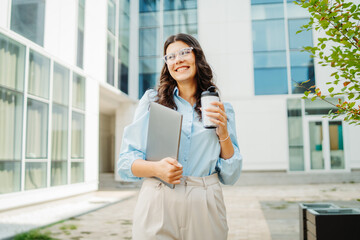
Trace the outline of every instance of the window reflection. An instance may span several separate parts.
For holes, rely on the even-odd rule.
[[[262,68],[281,67],[286,67],[286,52],[284,51],[277,51],[275,52],[254,52],[254,67],[257,68]]]
[[[140,43],[140,47],[139,52],[140,50],[140,56],[155,56],[162,53],[159,50],[158,44],[159,36],[159,29],[157,28],[153,28],[149,29],[140,29],[140,39],[141,39]]]
[[[191,9],[196,9],[197,7],[197,0],[167,0],[165,1],[164,2],[164,9],[165,11],[172,10]]]
[[[296,34],[296,32],[300,30],[302,26],[308,23],[308,19],[293,19],[288,21],[289,39],[290,49],[301,49],[305,46],[312,46],[312,32],[310,31],[304,31],[300,33]]]
[[[257,5],[253,5],[251,9],[252,19],[255,20],[273,19],[277,19],[285,17],[284,16],[283,3],[279,4],[269,4]]]
[[[11,29],[19,34],[32,41],[39,45],[43,46],[44,36],[44,28],[45,6],[45,0],[34,0],[30,1],[26,0],[12,0],[11,19]]]
[[[254,73],[255,83],[255,95],[261,95],[282,94],[287,94],[288,92],[287,73],[286,68],[265,68],[263,69],[255,69]]]
[[[263,20],[259,21],[253,21],[252,25],[253,29],[252,35],[253,37],[253,47],[254,51],[265,51],[282,50],[286,50],[285,37],[285,33],[284,20]]]
[[[140,10],[140,13],[146,12],[150,12],[159,11],[160,7],[160,0],[140,0],[139,6]]]

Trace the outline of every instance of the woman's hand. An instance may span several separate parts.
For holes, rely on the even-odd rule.
[[[211,121],[216,124],[219,126],[216,128],[216,132],[220,140],[222,140],[226,139],[229,135],[228,136],[227,123],[227,116],[225,111],[224,106],[222,102],[212,102],[211,105],[215,105],[206,109],[205,109],[207,113],[207,116],[211,117],[210,120]]]
[[[180,184],[180,179],[182,178],[183,168],[181,164],[175,159],[173,158],[168,157],[156,162],[157,168],[156,173],[156,177],[157,177],[171,184]]]

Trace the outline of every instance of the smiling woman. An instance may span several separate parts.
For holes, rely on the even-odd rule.
[[[178,34],[169,37],[164,45],[164,62],[157,91],[149,89],[141,99],[135,114],[134,122],[124,129],[122,148],[118,164],[118,173],[124,180],[135,181],[146,178],[140,192],[134,214],[133,227],[133,239],[184,239],[188,240],[207,239],[227,239],[228,228],[226,220],[226,211],[219,181],[225,184],[233,184],[239,179],[242,163],[242,157],[239,151],[236,134],[234,111],[230,103],[212,102],[210,107],[205,109],[212,122],[216,124],[217,129],[207,129],[203,127],[201,116],[201,93],[211,86],[216,87],[213,81],[213,74],[200,45],[196,39],[190,35],[184,34]],[[146,161],[146,139],[149,117],[148,106],[153,101],[180,112],[183,116],[178,159],[167,157],[158,161]],[[176,185],[174,189],[169,188],[161,182],[159,178],[164,181]]]

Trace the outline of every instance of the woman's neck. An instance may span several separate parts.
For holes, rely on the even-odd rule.
[[[177,85],[179,92],[179,96],[181,97],[188,102],[193,106],[196,102],[195,93],[196,95],[196,89],[197,87],[195,82],[190,82],[192,83],[178,83]]]

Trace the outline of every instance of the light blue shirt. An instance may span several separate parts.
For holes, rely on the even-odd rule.
[[[234,153],[232,157],[228,159],[224,159],[220,157],[220,151],[221,149],[218,137],[214,129],[205,129],[202,124],[196,111],[195,107],[178,95],[178,88],[174,89],[174,99],[179,111],[183,116],[181,136],[178,160],[183,165],[183,176],[191,176],[202,177],[217,173],[220,181],[224,184],[234,184],[240,176],[242,165],[242,157],[239,150],[236,133],[235,124],[235,115],[232,106],[228,103],[224,103],[225,110],[228,118],[227,128],[234,148]],[[156,90],[148,90],[141,99],[135,113],[134,119],[132,123],[124,129],[123,139],[119,158],[117,166],[117,170],[121,178],[126,181],[137,181],[142,179],[134,176],[131,170],[131,166],[136,159],[146,159],[146,145],[149,116],[148,106],[150,102],[156,100]]]

